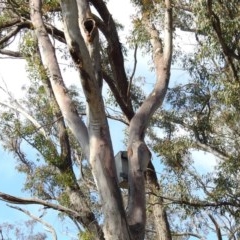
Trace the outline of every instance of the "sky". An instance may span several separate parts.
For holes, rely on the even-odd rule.
[[[6,152],[0,147],[0,191],[19,196],[25,196],[26,194],[21,191],[22,185],[24,181],[24,176],[16,171],[14,167],[15,165],[15,161],[13,157],[10,153]],[[0,59],[0,87],[4,81],[16,98],[23,96],[22,86],[25,84],[27,78],[24,60],[5,59]],[[124,32],[121,33],[121,41],[124,42],[129,31],[130,27],[130,23],[129,19],[134,10],[129,4],[129,0],[113,1],[109,0],[109,9],[115,19],[119,19],[125,27]],[[57,230],[59,240],[66,240],[71,239],[71,234],[78,230],[68,222],[69,221],[62,223],[55,212],[50,212],[44,219],[54,226]],[[0,224],[7,221],[12,223],[16,221],[20,223],[25,220],[29,220],[29,218],[22,213],[7,207],[5,203],[0,201]],[[193,152],[193,155],[196,160],[196,166],[204,171],[212,170],[216,163],[214,159],[209,155],[199,152]],[[155,78],[154,72],[149,72],[149,67],[145,63],[150,60],[138,53],[138,63],[136,75],[144,75],[148,72],[146,79],[150,89],[152,83]],[[177,68],[172,70],[171,81],[172,85],[177,82],[185,80],[188,77],[186,73],[180,69]],[[119,140],[119,135],[112,134],[112,141],[114,144],[114,149],[116,153],[124,148],[123,140]],[[186,36],[182,39],[182,43],[187,48],[191,49],[193,44],[191,41],[191,36]],[[36,206],[21,206],[39,216],[41,213]],[[112,129],[123,129],[123,126],[119,123],[110,121],[110,125]],[[69,70],[66,74],[73,76],[72,78],[76,77],[74,70]],[[47,233],[42,225],[38,225],[38,229]],[[133,65],[131,59],[127,63],[130,69]],[[0,94],[0,100],[4,100],[5,98],[1,91]],[[48,233],[48,239],[51,239],[51,235]]]

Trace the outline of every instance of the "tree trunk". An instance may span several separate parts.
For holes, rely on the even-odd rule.
[[[171,233],[166,211],[164,206],[164,202],[162,198],[160,196],[159,198],[160,191],[160,187],[154,167],[151,161],[148,166],[148,168],[146,172],[147,186],[148,191],[149,189],[150,195],[149,199],[150,207],[152,207],[152,211],[154,216],[154,222],[157,234],[157,239],[160,240],[172,240]]]
[[[129,165],[129,172],[128,176],[129,182],[128,221],[133,239],[144,239],[145,232],[146,214],[145,186],[144,177],[144,171],[146,170],[151,158],[151,154],[144,141],[144,136],[150,120],[155,111],[162,105],[167,90],[170,77],[170,70],[172,55],[172,17],[171,0],[165,0],[165,6],[164,43],[164,47],[163,45],[158,32],[154,25],[143,11],[143,21],[148,32],[152,46],[153,58],[157,76],[156,83],[153,90],[142,104],[130,122],[129,131],[128,153]]]
[[[125,213],[121,193],[117,181],[116,170],[112,145],[101,91],[102,81],[99,67],[100,63],[98,31],[89,7],[89,2],[85,0],[62,0],[61,4],[64,23],[64,31],[66,40],[71,55],[80,74],[81,81],[87,103],[87,111],[88,125],[87,129],[82,119],[79,116],[71,100],[67,93],[55,55],[54,49],[46,31],[41,14],[41,5],[40,0],[32,0],[30,3],[31,13],[31,17],[41,49],[44,62],[47,68],[52,89],[64,118],[69,127],[81,146],[92,167],[92,171],[99,193],[102,203],[102,208],[104,216],[104,225],[103,229],[105,239],[110,240],[115,239],[124,240],[133,239],[140,240],[144,239],[146,218],[146,206],[145,193],[144,172],[151,157],[150,152],[144,141],[144,136],[151,117],[157,109],[162,103],[167,90],[170,74],[170,70],[172,47],[172,41],[171,10],[170,1],[166,0],[166,13],[164,51],[162,51],[161,39],[156,38],[156,31],[148,25],[149,32],[152,42],[154,63],[156,68],[157,78],[156,84],[152,92],[147,98],[131,120],[129,130],[129,142],[128,146],[129,168],[129,195],[127,219]],[[78,200],[77,194],[71,189],[70,197],[73,202]],[[127,93],[127,87],[125,87]]]

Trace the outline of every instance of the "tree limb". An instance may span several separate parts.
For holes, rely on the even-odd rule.
[[[152,52],[156,75],[156,82],[152,91],[139,108],[135,115],[131,120],[129,130],[128,154],[129,164],[129,173],[128,177],[129,187],[128,216],[131,231],[136,231],[136,227],[138,226],[139,238],[143,238],[146,218],[146,203],[145,194],[141,194],[145,191],[144,173],[151,158],[151,154],[144,140],[146,130],[149,125],[149,122],[152,116],[155,112],[162,104],[167,91],[170,75],[170,70],[172,55],[172,34],[173,30],[172,25],[172,15],[171,0],[165,0],[165,12],[164,35],[164,49],[163,46],[162,41],[157,30],[149,17],[149,13],[143,9],[142,16],[143,23],[148,33],[152,47]]]
[[[135,75],[137,63],[137,52],[138,46],[139,45],[135,44],[134,53],[134,61],[133,70],[129,80],[127,94],[128,103],[130,101],[131,93],[130,95],[131,91],[132,83],[134,75]]]
[[[110,63],[111,67],[115,86],[118,90],[120,97],[116,97],[114,93],[114,95],[120,107],[127,118],[130,121],[134,114],[131,102],[128,103],[127,97],[128,87],[128,81],[124,65],[124,60],[122,52],[122,46],[119,40],[118,34],[116,28],[116,26],[111,14],[109,12],[106,5],[103,0],[91,0],[91,2],[96,9],[103,20],[106,27],[103,29],[104,25],[101,25],[103,30],[102,32],[105,33],[105,37],[108,42],[108,46],[107,50]],[[123,101],[118,102],[120,98]],[[111,88],[113,85],[108,86]],[[115,93],[115,91],[112,92]]]
[[[171,204],[185,205],[194,207],[199,208],[203,208],[214,207],[214,208],[222,206],[226,206],[239,207],[240,205],[239,203],[226,201],[222,201],[214,202],[204,201],[200,200],[196,201],[189,199],[191,200],[175,199],[170,197],[164,196],[159,196],[166,200],[168,200],[172,203]]]
[[[4,22],[1,22],[0,27],[0,29],[3,29],[11,27],[21,22],[21,19],[19,18],[8,18],[10,19],[5,19]]]
[[[207,0],[207,8],[210,20],[212,24],[213,28],[217,35],[218,40],[221,46],[225,57],[230,66],[235,80],[238,81],[239,81],[238,74],[238,72],[236,68],[232,59],[233,58],[240,60],[240,56],[236,55],[227,45],[224,40],[222,31],[219,17],[215,14],[212,8],[212,0]]]
[[[0,54],[9,56],[15,58],[23,58],[22,54],[20,52],[3,49],[0,49]]]
[[[57,60],[53,46],[49,38],[48,33],[44,25],[40,11],[41,11],[41,5],[40,1],[34,0],[30,2],[31,14],[31,19],[35,29],[39,44],[43,51],[42,50],[44,61],[49,72],[49,76],[54,93],[55,96],[60,108],[64,118],[72,132],[76,138],[79,142],[83,150],[85,155],[88,156],[89,154],[89,139],[87,129],[85,124],[81,118],[78,114],[76,109],[70,97],[67,92]]]
[[[204,237],[198,234],[189,232],[177,233],[173,232],[172,235],[173,236],[179,237],[177,236],[181,237],[182,236],[189,237],[194,237],[202,240],[206,239]]]
[[[223,239],[222,236],[221,229],[218,224],[214,217],[210,214],[208,214],[209,218],[210,218],[214,225],[216,230],[217,238],[218,240],[222,240]]]
[[[71,209],[67,208],[63,206],[51,203],[40,199],[30,198],[25,198],[17,197],[1,192],[0,193],[0,200],[14,204],[29,205],[34,204],[38,204],[64,213],[68,215],[70,215],[77,219],[81,216],[76,212]]]

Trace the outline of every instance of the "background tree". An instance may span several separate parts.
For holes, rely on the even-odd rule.
[[[202,231],[201,236],[205,236],[209,230],[208,225],[212,226],[218,239],[224,239],[224,234],[229,239],[237,238],[239,233],[238,226],[238,218],[236,211],[239,206],[237,189],[238,155],[238,115],[239,57],[239,35],[237,29],[239,25],[238,17],[239,11],[238,3],[234,0],[230,4],[225,1],[200,1],[196,3],[187,3],[183,6],[179,1],[176,6],[180,11],[177,24],[179,28],[185,31],[193,32],[196,40],[196,46],[192,54],[182,54],[180,58],[183,62],[179,65],[188,70],[189,74],[188,80],[173,87],[168,92],[166,106],[156,114],[153,126],[165,129],[164,134],[159,137],[152,131],[148,132],[154,141],[151,146],[160,154],[165,167],[166,174],[161,175],[163,190],[162,194],[169,203],[175,213],[179,211],[177,218],[182,224],[175,225],[176,229],[172,231],[192,232],[195,227],[196,234]],[[197,150],[209,153],[201,158],[210,158],[214,156],[217,162],[214,173],[204,175],[196,168],[191,153]],[[186,225],[182,223],[183,219],[189,221]]]

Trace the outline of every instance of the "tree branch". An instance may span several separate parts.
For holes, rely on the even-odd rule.
[[[139,45],[135,44],[134,53],[134,62],[133,69],[132,73],[130,77],[128,86],[127,95],[128,103],[129,103],[131,96],[130,92],[131,94],[131,91],[132,83],[134,75],[135,75],[137,63],[137,52],[138,46]]]
[[[173,123],[178,124],[189,130],[193,131],[195,138],[195,143],[193,143],[197,146],[195,147],[199,147],[199,149],[209,153],[211,153],[217,157],[218,158],[223,160],[224,161],[228,159],[229,157],[226,153],[215,147],[211,146],[206,143],[202,143],[197,136],[197,134],[196,129],[192,126],[185,123],[180,119],[174,118],[173,117],[170,121]]]
[[[70,215],[77,219],[80,217],[80,214],[79,214],[71,209],[67,208],[63,206],[51,203],[40,199],[30,198],[23,198],[17,197],[1,192],[0,193],[0,200],[14,204],[28,205],[35,204],[41,205],[64,213],[68,215]]]
[[[44,25],[41,14],[41,4],[39,0],[30,1],[31,15],[31,19],[35,29],[39,44],[42,49],[43,59],[49,72],[49,76],[52,88],[57,101],[61,110],[62,114],[73,134],[79,142],[83,150],[85,155],[88,156],[89,154],[89,139],[87,129],[85,124],[81,118],[78,114],[76,109],[70,97],[67,92],[57,60],[53,46],[49,38],[48,33]]]
[[[20,104],[19,105],[15,99],[14,104],[15,102],[16,106],[14,106],[8,103],[4,102],[0,100],[0,104],[14,110],[15,111],[20,113],[30,121],[39,131],[47,140],[48,136],[43,127],[43,126],[40,125],[31,115],[27,113],[27,111],[23,109],[23,108]]]
[[[15,206],[14,206],[7,204],[8,207],[15,209],[24,213],[36,221],[40,222],[42,224],[52,233],[53,239],[53,240],[57,240],[57,236],[56,232],[52,226],[40,218],[35,216],[28,211],[19,207]]]
[[[178,233],[174,233],[173,231],[172,236],[174,236],[178,237],[179,235],[179,237],[183,236],[188,237],[194,237],[202,240],[206,239],[204,237],[198,234],[189,232]]]
[[[115,86],[118,90],[120,97],[114,95],[117,102],[122,99],[119,105],[123,112],[130,121],[134,114],[131,102],[129,104],[127,96],[128,88],[128,83],[127,76],[125,71],[123,54],[122,53],[122,46],[119,40],[118,34],[116,28],[116,26],[111,14],[109,12],[106,5],[103,0],[90,0],[90,1],[96,9],[100,15],[106,27],[104,28],[103,24],[98,27],[102,27],[102,31],[104,35],[108,42],[108,46],[107,50],[113,76],[113,79]],[[111,88],[113,85],[108,86]]]
[[[236,81],[239,81],[238,74],[238,72],[236,68],[232,59],[233,58],[240,60],[240,56],[236,55],[227,45],[224,40],[222,31],[219,17],[215,14],[212,8],[212,0],[207,0],[207,8],[210,20],[212,24],[213,28],[217,35],[218,40],[221,46],[225,57],[230,66],[234,77]]]
[[[151,158],[151,154],[144,140],[146,130],[149,125],[149,122],[152,116],[161,105],[163,101],[167,91],[170,75],[170,70],[172,55],[172,17],[171,0],[165,0],[165,13],[164,36],[164,48],[158,32],[154,25],[149,17],[149,13],[143,9],[142,16],[143,23],[148,33],[152,47],[152,52],[154,64],[156,71],[156,82],[152,91],[139,108],[135,115],[131,120],[129,130],[128,154],[129,164],[129,173],[128,177],[129,187],[128,218],[130,229],[134,232],[138,227],[139,238],[143,238],[146,219],[146,207],[145,191],[144,173]]]
[[[240,204],[232,202],[226,201],[213,202],[205,201],[200,200],[196,201],[190,199],[189,201],[187,200],[180,199],[176,199],[169,197],[163,196],[159,196],[166,200],[168,200],[172,203],[171,204],[185,205],[194,207],[198,208],[202,208],[215,207],[213,208],[224,206],[240,207]]]
[[[208,214],[209,218],[210,218],[214,225],[216,230],[217,238],[218,240],[222,240],[222,236],[221,229],[218,224],[214,217],[210,214]]]
[[[64,32],[58,29],[52,25],[48,23],[45,23],[45,26],[48,33],[59,41],[66,44],[66,40],[65,37]]]
[[[147,126],[148,128],[149,121],[153,114],[159,106],[161,106],[167,91],[170,75],[170,71],[172,55],[172,34],[173,30],[172,25],[172,15],[171,2],[170,0],[166,0],[165,3],[166,6],[165,11],[164,37],[164,49],[163,46],[162,41],[159,36],[159,33],[148,17],[147,13],[143,13],[143,22],[147,31],[149,35],[152,48],[152,52],[157,79],[153,90],[140,107],[131,122],[130,127],[130,138],[129,142],[131,142],[135,139],[143,139]]]
[[[4,22],[1,22],[0,27],[0,29],[3,29],[11,27],[21,22],[20,18],[11,18],[4,20]]]
[[[8,50],[2,49],[0,49],[0,54],[9,56],[15,58],[23,58],[22,54],[20,52]]]

